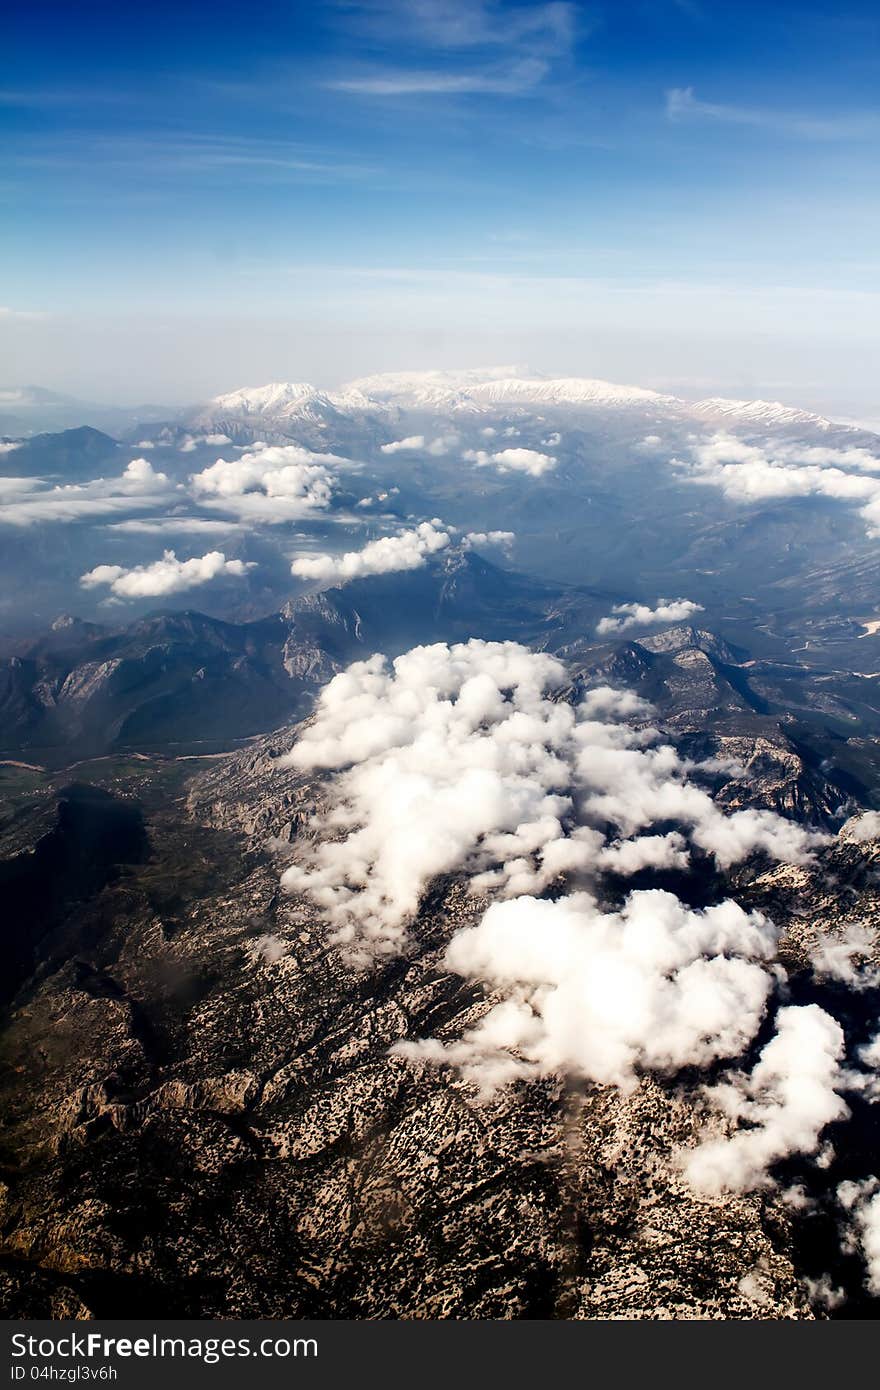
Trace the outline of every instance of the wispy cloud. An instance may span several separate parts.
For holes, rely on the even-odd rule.
[[[165,473],[155,471],[145,458],[132,459],[121,476],[95,479],[83,484],[72,484],[47,487],[41,478],[4,480],[0,502],[0,524],[24,528],[32,525],[52,522],[69,523],[94,520],[144,509],[159,510],[168,504],[173,486]]]
[[[392,70],[360,77],[350,77],[331,80],[325,84],[330,89],[350,92],[368,96],[388,97],[406,95],[449,95],[478,93],[502,95],[517,95],[535,88],[548,73],[548,64],[542,60],[530,59],[517,63],[505,71],[497,70],[462,73],[427,70],[406,71]]]
[[[52,86],[36,86],[28,88],[0,88],[0,107],[19,108],[36,108],[125,103],[133,101],[132,93],[121,89],[115,90],[96,84],[90,86],[74,87]]]
[[[379,171],[375,163],[328,157],[323,152],[279,140],[220,135],[214,136],[144,132],[132,135],[88,135],[46,145],[38,140],[24,146],[13,159],[23,167],[68,170],[73,167],[110,168],[167,178],[184,177],[230,177],[255,181],[292,179],[317,182],[375,176]]]
[[[534,90],[549,76],[553,62],[567,56],[573,47],[578,16],[574,5],[560,2],[512,7],[487,0],[382,0],[377,4],[345,6],[348,39],[363,35],[369,64],[334,76],[323,84],[330,89],[371,97],[480,94],[517,96]],[[376,64],[374,57],[377,45],[386,49],[388,60]]]
[[[820,140],[855,139],[880,134],[880,112],[861,112],[827,116],[819,116],[775,109],[705,101],[697,97],[691,87],[670,89],[666,94],[666,115],[672,122],[705,121],[771,130],[795,137]]]
[[[568,49],[573,41],[577,16],[575,4],[554,0],[544,4],[511,6],[492,0],[373,0],[368,4],[346,5],[350,26],[395,43],[407,43],[442,49],[506,48],[527,43],[534,48],[548,49],[558,52]]]

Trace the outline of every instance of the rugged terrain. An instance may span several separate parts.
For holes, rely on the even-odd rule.
[[[321,801],[322,785],[275,766],[295,735],[289,730],[207,764],[112,760],[86,769],[120,813],[142,818],[149,849],[132,833],[107,849],[112,866],[71,887],[69,902],[38,919],[38,886],[18,883],[20,921],[41,924],[3,1033],[3,1278],[7,1309],[17,1315],[108,1316],[131,1312],[187,1316],[706,1318],[825,1316],[805,1282],[829,1273],[850,1292],[845,1314],[866,1315],[860,1261],[844,1254],[823,1213],[804,1216],[773,1192],[712,1199],[695,1197],[671,1159],[707,1125],[692,1079],[643,1077],[632,1093],[559,1081],[520,1085],[486,1102],[453,1073],[388,1055],[393,1042],[415,1036],[456,1037],[491,1001],[442,967],[442,951],[454,929],[480,907],[455,878],[437,883],[424,901],[407,955],[364,973],[349,966],[313,908],[278,891],[279,871]],[[789,922],[782,953],[809,993],[804,934],[838,933],[844,920],[877,921],[876,843],[839,841],[813,869],[793,871],[756,862],[737,873],[737,893]],[[744,775],[723,790],[727,801],[833,812],[837,797],[778,736],[735,740]],[[21,770],[17,806],[4,828],[11,874],[29,852],[45,858],[78,799]],[[876,1124],[865,1106],[860,1144],[877,1145]],[[843,1151],[826,1187],[865,1155]]]
[[[877,989],[822,976],[814,962],[856,927],[876,957],[880,839],[852,833],[852,816],[880,807],[880,717],[876,539],[864,511],[822,489],[846,469],[846,497],[864,503],[880,463],[877,436],[772,402],[687,401],[606,383],[465,373],[399,374],[324,393],[297,383],[234,391],[178,417],[115,425],[119,439],[86,427],[8,440],[0,457],[5,603],[0,641],[0,877],[9,907],[0,1027],[0,1288],[10,1315],[259,1317],[794,1318],[877,1316],[860,1253],[844,1245],[837,1188],[877,1172],[879,1105],[847,1091],[850,1120],[830,1125],[820,1166],[793,1156],[776,1167],[777,1183],[742,1195],[699,1196],[685,1180],[678,1155],[728,1124],[703,1091],[724,1069],[639,1072],[631,1090],[545,1075],[485,1098],[453,1068],[408,1060],[390,1050],[403,1039],[457,1040],[497,1002],[490,989],[448,971],[447,943],[485,907],[457,872],[427,885],[403,954],[363,968],[346,957],[314,903],[281,891],[282,870],[312,839],[329,784],[280,765],[322,688],[351,662],[428,643],[510,639],[566,662],[563,702],[607,684],[651,703],[651,717],[725,811],[770,811],[828,834],[812,863],[773,864],[758,852],[726,873],[698,852],[689,870],[649,870],[604,882],[605,906],[614,910],[631,888],[664,887],[694,909],[729,895],[775,920],[787,979],[776,1002],[826,1004],[855,1050],[876,1032]],[[131,599],[79,582],[97,564],[147,567],[172,543],[182,559],[214,546],[241,562],[239,582]],[[365,568],[357,556],[433,517],[446,529],[444,548],[400,569]],[[305,582],[290,564],[321,553],[354,555],[352,575]],[[688,618],[659,621],[652,606],[685,599]],[[68,422],[69,403],[50,402],[45,423]],[[741,1064],[751,1066],[773,1027],[770,1018]],[[640,606],[650,617],[616,628],[613,618]],[[317,469],[327,489],[313,506],[306,493]],[[218,466],[228,491],[210,491]]]

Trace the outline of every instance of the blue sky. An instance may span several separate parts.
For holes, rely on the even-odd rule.
[[[862,414],[871,410],[878,363],[880,16],[875,0],[833,8],[815,0],[620,0],[581,4],[414,0],[116,5],[33,3],[5,20],[0,251],[0,379],[31,380],[103,399],[187,399],[266,377],[293,376],[329,381],[370,369],[528,359],[537,369],[604,375],[678,387],[768,393]]]

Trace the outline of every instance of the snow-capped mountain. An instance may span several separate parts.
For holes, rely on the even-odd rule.
[[[268,438],[274,435],[288,436],[293,429],[304,426],[320,430],[370,415],[387,415],[388,407],[379,401],[371,400],[357,388],[346,388],[338,392],[325,392],[308,383],[294,382],[274,382],[263,386],[243,388],[217,396],[196,411],[187,422],[192,428],[220,431],[235,439],[243,432],[258,433]]]
[[[516,403],[570,405],[593,405],[618,407],[675,404],[675,398],[647,389],[588,378],[565,378],[546,380],[538,378],[524,379],[508,378],[485,382],[471,389],[469,393],[475,401],[487,403]]]
[[[434,408],[466,403],[474,391],[504,380],[522,380],[536,376],[529,369],[510,365],[471,369],[428,370],[379,373],[356,379],[343,388],[343,392],[361,393],[374,400],[407,408]]]
[[[850,425],[838,424],[818,414],[771,401],[710,398],[694,402],[642,387],[583,377],[548,378],[526,368],[507,365],[476,369],[389,372],[358,378],[336,390],[323,390],[304,382],[278,382],[243,388],[218,396],[188,416],[187,425],[192,429],[223,433],[240,442],[261,438],[273,443],[296,438],[305,442],[366,427],[384,428],[399,411],[457,413],[539,409],[591,410],[646,414],[656,421],[691,422],[714,428],[738,427],[772,431],[801,430],[852,434],[865,433]]]
[[[823,416],[775,402],[762,400],[741,400],[722,398],[706,398],[691,405],[689,409],[694,415],[715,419],[726,419],[750,424],[777,427],[808,425],[818,429],[847,428],[834,422]]]
[[[602,405],[613,406],[674,404],[676,399],[647,389],[588,378],[566,378],[548,379],[526,370],[506,366],[483,369],[389,373],[375,375],[355,380],[345,390],[361,392],[375,400],[392,403],[402,408],[444,408],[463,409],[500,404],[523,405]]]
[[[282,419],[321,404],[329,404],[328,399],[314,387],[307,383],[276,382],[257,387],[246,387],[215,397],[205,409],[225,415],[240,416],[261,415]]]

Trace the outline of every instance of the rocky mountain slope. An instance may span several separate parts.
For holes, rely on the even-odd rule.
[[[141,807],[150,853],[125,840],[114,845],[115,870],[80,887],[39,944],[38,962],[11,1004],[2,1039],[2,1280],[6,1307],[19,1316],[115,1316],[137,1304],[143,1316],[709,1318],[812,1318],[828,1311],[818,1289],[829,1270],[848,1292],[847,1315],[865,1315],[861,1264],[843,1253],[822,1214],[800,1212],[777,1190],[717,1198],[694,1195],[672,1158],[706,1129],[693,1078],[642,1076],[633,1091],[550,1080],[519,1084],[486,1101],[453,1072],[389,1055],[395,1041],[419,1035],[453,1039],[487,1012],[493,996],[449,973],[441,958],[452,933],[480,907],[455,876],[435,883],[423,901],[407,953],[363,972],[347,962],[313,905],[279,892],[279,872],[322,804],[322,782],[278,765],[297,733],[288,728],[182,782],[179,763],[105,770],[115,798]],[[760,859],[737,871],[737,896],[765,906],[785,928],[781,949],[798,991],[814,989],[803,967],[811,945],[861,914],[875,921],[877,844],[843,835],[808,869],[769,868]],[[745,767],[724,793],[738,804],[776,805],[804,785],[819,802],[818,783],[788,746],[746,737],[725,746]],[[49,789],[41,824],[18,815],[7,831],[11,852],[54,836]],[[827,1184],[859,1159],[843,1149]]]
[[[489,640],[514,639],[566,658],[582,680],[602,679],[629,686],[657,707],[668,726],[706,750],[738,737],[761,738],[796,751],[812,775],[822,763],[821,794],[792,790],[788,802],[824,819],[850,799],[868,805],[880,788],[880,759],[873,742],[880,723],[874,680],[831,669],[751,657],[749,650],[711,631],[682,625],[611,642],[596,639],[595,622],[608,608],[611,597],[595,589],[551,585],[494,565],[472,551],[453,548],[412,573],[370,576],[327,591],[302,594],[266,619],[234,624],[190,610],[149,615],[119,630],[65,618],[37,638],[9,644],[0,656],[0,706],[4,756],[25,755],[56,766],[99,752],[129,748],[205,752],[263,732],[307,711],[317,689],[348,662],[379,650],[393,656],[417,643],[461,640],[475,633]]]
[[[70,757],[72,746],[81,756],[120,747],[183,745],[248,737],[305,711],[309,696],[344,663],[377,650],[394,654],[419,641],[454,640],[476,631],[494,638],[530,636],[538,643],[556,645],[590,613],[601,611],[601,597],[585,591],[567,591],[494,566],[474,552],[453,549],[425,568],[406,575],[378,575],[319,593],[305,593],[287,602],[279,613],[254,622],[230,623],[193,611],[151,614],[119,630],[63,618],[40,637],[9,644],[0,661],[0,711],[4,752],[38,749],[41,757]]]

